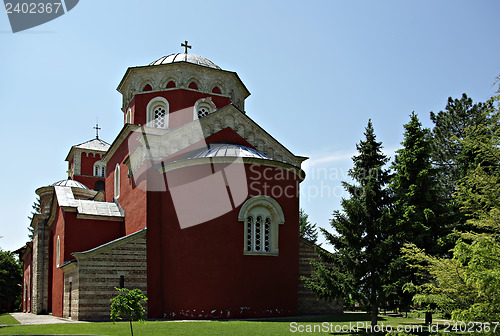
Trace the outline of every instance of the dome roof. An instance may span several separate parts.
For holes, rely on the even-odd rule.
[[[89,188],[77,181],[69,179],[64,179],[66,180],[60,180],[50,185],[53,186],[60,186],[73,187],[85,189],[89,190]]]
[[[202,151],[190,156],[188,159],[204,158],[219,157],[245,157],[249,158],[270,159],[269,157],[262,153],[256,150],[242,145],[236,144],[219,143],[217,144],[208,144],[208,149]]]
[[[175,54],[171,54],[167,56],[164,56],[157,60],[150,63],[149,66],[158,65],[171,63],[178,62],[186,62],[195,64],[215,69],[221,70],[221,68],[207,58],[195,54],[177,53]]]

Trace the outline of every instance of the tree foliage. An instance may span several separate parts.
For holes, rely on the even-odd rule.
[[[145,321],[145,316],[144,314],[145,310],[141,303],[147,301],[148,299],[142,292],[140,289],[135,289],[131,290],[124,288],[115,288],[119,293],[117,296],[111,299],[111,307],[110,318],[114,321],[117,319],[122,319],[122,314],[128,319],[130,323],[131,335],[133,336],[132,320]]]
[[[390,200],[387,185],[390,179],[389,171],[383,167],[389,160],[382,152],[382,143],[377,142],[371,120],[370,119],[364,133],[365,137],[356,147],[359,154],[353,157],[353,168],[349,170],[349,176],[353,179],[354,183],[343,182],[344,188],[350,193],[350,198],[341,200],[342,211],[335,211],[330,223],[335,232],[333,234],[322,228],[321,229],[327,240],[335,250],[334,254],[320,253],[321,262],[313,262],[314,270],[310,279],[306,279],[306,283],[320,298],[333,299],[342,296],[345,302],[354,301],[362,303],[370,307],[372,315],[372,325],[376,325],[378,309],[385,301],[385,295],[383,289],[387,279],[385,269],[392,255],[391,231],[389,227],[388,207]]]
[[[314,243],[318,242],[317,241],[318,234],[316,226],[316,223],[313,224],[309,222],[308,217],[309,216],[302,207],[299,211],[299,226],[300,232],[299,234],[301,238],[304,238]]]
[[[7,309],[10,304],[11,308],[19,302],[20,302],[22,294],[22,267],[18,260],[13,253],[6,251],[0,250],[0,306],[2,310]]]
[[[409,262],[427,281],[421,284],[409,283],[405,289],[416,293],[414,299],[417,303],[436,305],[439,309],[451,314],[454,319],[465,321],[498,321],[500,317],[500,234],[500,139],[499,110],[493,103],[498,100],[498,96],[491,99],[482,109],[481,123],[464,126],[461,139],[456,138],[457,145],[465,154],[460,155],[463,159],[466,155],[470,159],[463,162],[464,173],[456,182],[453,198],[466,221],[467,226],[462,226],[455,233],[458,239],[454,247],[450,258],[441,258],[430,255],[415,245],[407,245],[404,250],[405,257]]]

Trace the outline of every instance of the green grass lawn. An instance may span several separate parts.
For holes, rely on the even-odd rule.
[[[7,313],[2,313],[4,314],[0,314],[0,325],[14,324],[18,324],[20,323],[9,314]]]
[[[134,336],[149,335],[191,335],[195,336],[212,335],[292,335],[296,334],[309,335],[371,335],[371,333],[352,332],[352,327],[363,325],[362,332],[365,323],[369,325],[370,315],[361,313],[350,313],[319,319],[303,319],[299,322],[292,320],[252,321],[191,321],[187,322],[175,321],[148,321],[144,323],[133,322]],[[93,323],[69,323],[65,324],[10,326],[0,328],[0,335],[19,335],[32,334],[41,335],[45,334],[55,335],[59,334],[70,335],[125,335],[130,334],[130,327],[128,322],[118,322],[114,324],[110,322],[97,322]],[[380,316],[379,326],[390,326],[394,328],[398,326],[419,328],[422,324],[421,320],[409,318],[395,318]],[[377,332],[372,335],[385,335],[385,332]],[[430,335],[426,332],[420,335]]]

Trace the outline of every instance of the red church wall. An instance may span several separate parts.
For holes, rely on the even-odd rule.
[[[197,100],[202,98],[211,97],[218,110],[219,109],[232,103],[229,98],[216,95],[212,95],[196,91],[179,89],[172,90],[139,94],[136,95],[125,110],[125,114],[129,107],[133,107],[134,124],[146,125],[147,112],[146,109],[150,100],[156,97],[163,97],[169,102],[169,128],[176,128],[185,124],[193,120],[194,112],[193,108]]]
[[[102,178],[91,176],[87,176],[75,175],[73,178],[73,180],[80,182],[89,188],[89,189],[94,190],[95,184],[97,181],[101,181],[105,182],[105,178],[100,177]]]
[[[28,247],[29,251],[25,253],[23,261],[23,282],[24,280],[23,289],[23,299],[22,312],[31,312],[32,285],[32,278],[33,280],[32,273],[33,266],[32,264],[33,260],[32,249]]]
[[[148,219],[148,290],[150,297],[148,304],[150,317],[161,317],[165,316],[173,318],[232,318],[262,316],[287,316],[296,314],[297,302],[299,238],[298,217],[298,180],[292,172],[285,176],[280,169],[253,165],[245,165],[247,180],[250,186],[248,198],[259,195],[266,195],[272,197],[280,204],[285,216],[285,223],[279,226],[278,242],[279,256],[257,255],[244,255],[244,223],[237,220],[241,204],[231,211],[210,221],[184,229],[180,228],[171,196],[168,192],[151,194],[148,210],[152,214]],[[188,167],[179,172],[178,182],[187,176],[196,176],[198,167]],[[204,204],[190,204],[194,207],[202,207]],[[267,181],[265,174],[272,177]]]
[[[63,211],[59,206],[58,208],[53,221],[50,227],[49,264],[49,282],[48,305],[48,309],[53,315],[62,317],[63,283],[63,272],[58,267],[64,262],[65,232],[65,220]],[[57,261],[57,239],[59,236],[60,247],[60,259]]]
[[[138,231],[146,227],[147,214],[144,210],[146,207],[146,180],[136,181],[140,184],[137,185],[135,179],[128,176],[128,167],[123,162],[129,153],[128,142],[128,138],[122,142],[122,143],[107,163],[106,194],[106,201],[112,202],[114,197],[114,180],[116,163],[120,164],[120,195],[117,200],[120,205],[126,214],[125,219],[125,230],[124,234],[127,235]]]
[[[87,153],[83,152],[82,154],[81,152],[81,175],[86,175],[93,176],[94,174],[93,168],[95,163],[101,159],[101,155],[92,153]]]
[[[230,127],[227,127],[212,135],[208,136],[205,140],[207,144],[212,143],[230,143],[242,145],[251,148],[255,149],[255,147],[253,146]]]

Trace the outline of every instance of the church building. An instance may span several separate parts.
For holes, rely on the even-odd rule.
[[[307,313],[333,313],[339,306],[319,301],[303,286],[300,276],[308,266],[308,257],[314,257],[314,244],[299,238],[299,185],[305,177],[301,164],[307,158],[295,155],[250,118],[245,109],[245,99],[251,94],[236,73],[222,69],[207,58],[189,53],[186,40],[184,52],[161,57],[147,65],[128,68],[117,88],[122,96],[123,127],[111,144],[97,137],[70,148],[67,158],[69,178],[36,189],[41,209],[32,217],[33,239],[23,248],[24,274],[23,311],[37,314],[46,313],[78,320],[109,320],[110,299],[118,294],[115,288],[139,288],[149,299],[145,305],[148,318],[195,319],[215,319],[290,316]]]

